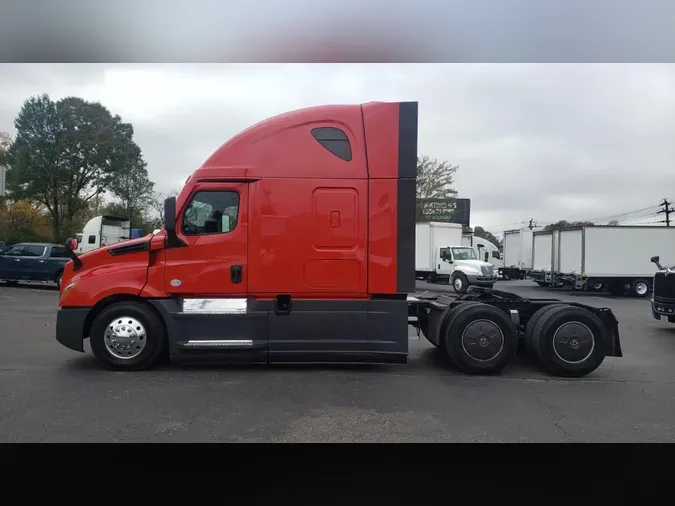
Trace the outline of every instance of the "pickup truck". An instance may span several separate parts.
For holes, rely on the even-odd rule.
[[[20,281],[55,282],[59,289],[65,264],[69,261],[65,247],[46,243],[19,243],[0,252],[0,280],[4,281],[9,285],[13,285]]]

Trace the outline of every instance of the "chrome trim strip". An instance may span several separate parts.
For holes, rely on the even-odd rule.
[[[210,347],[233,346],[253,346],[253,340],[191,340],[183,344],[187,347]]]

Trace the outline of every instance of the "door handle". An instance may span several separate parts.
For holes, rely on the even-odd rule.
[[[22,260],[18,259],[14,259],[15,262],[19,262]]]
[[[37,262],[42,263],[46,262],[44,261],[46,260],[40,260]]]
[[[232,283],[237,284],[241,282],[242,281],[242,277],[243,267],[240,265],[232,265],[230,270],[231,272],[231,279]]]

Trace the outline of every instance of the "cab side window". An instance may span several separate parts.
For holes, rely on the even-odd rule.
[[[3,252],[3,255],[8,256],[23,256],[25,247],[24,245],[17,245],[8,249]]]
[[[345,132],[337,128],[327,127],[319,127],[311,130],[311,135],[326,149],[336,156],[347,162],[352,160],[351,146]]]
[[[492,253],[492,257],[498,259],[500,259],[500,255],[499,251],[494,250]]]
[[[199,191],[194,195],[183,216],[182,225],[182,234],[187,235],[199,235],[219,233],[227,233],[233,231],[237,226],[239,207],[239,194],[234,191]]]
[[[52,249],[50,253],[50,258],[68,258],[68,256],[64,247],[52,247]]]

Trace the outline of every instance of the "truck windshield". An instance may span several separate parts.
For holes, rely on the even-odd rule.
[[[472,248],[465,247],[461,248],[452,248],[453,256],[455,260],[473,260],[477,259],[475,252]]]

